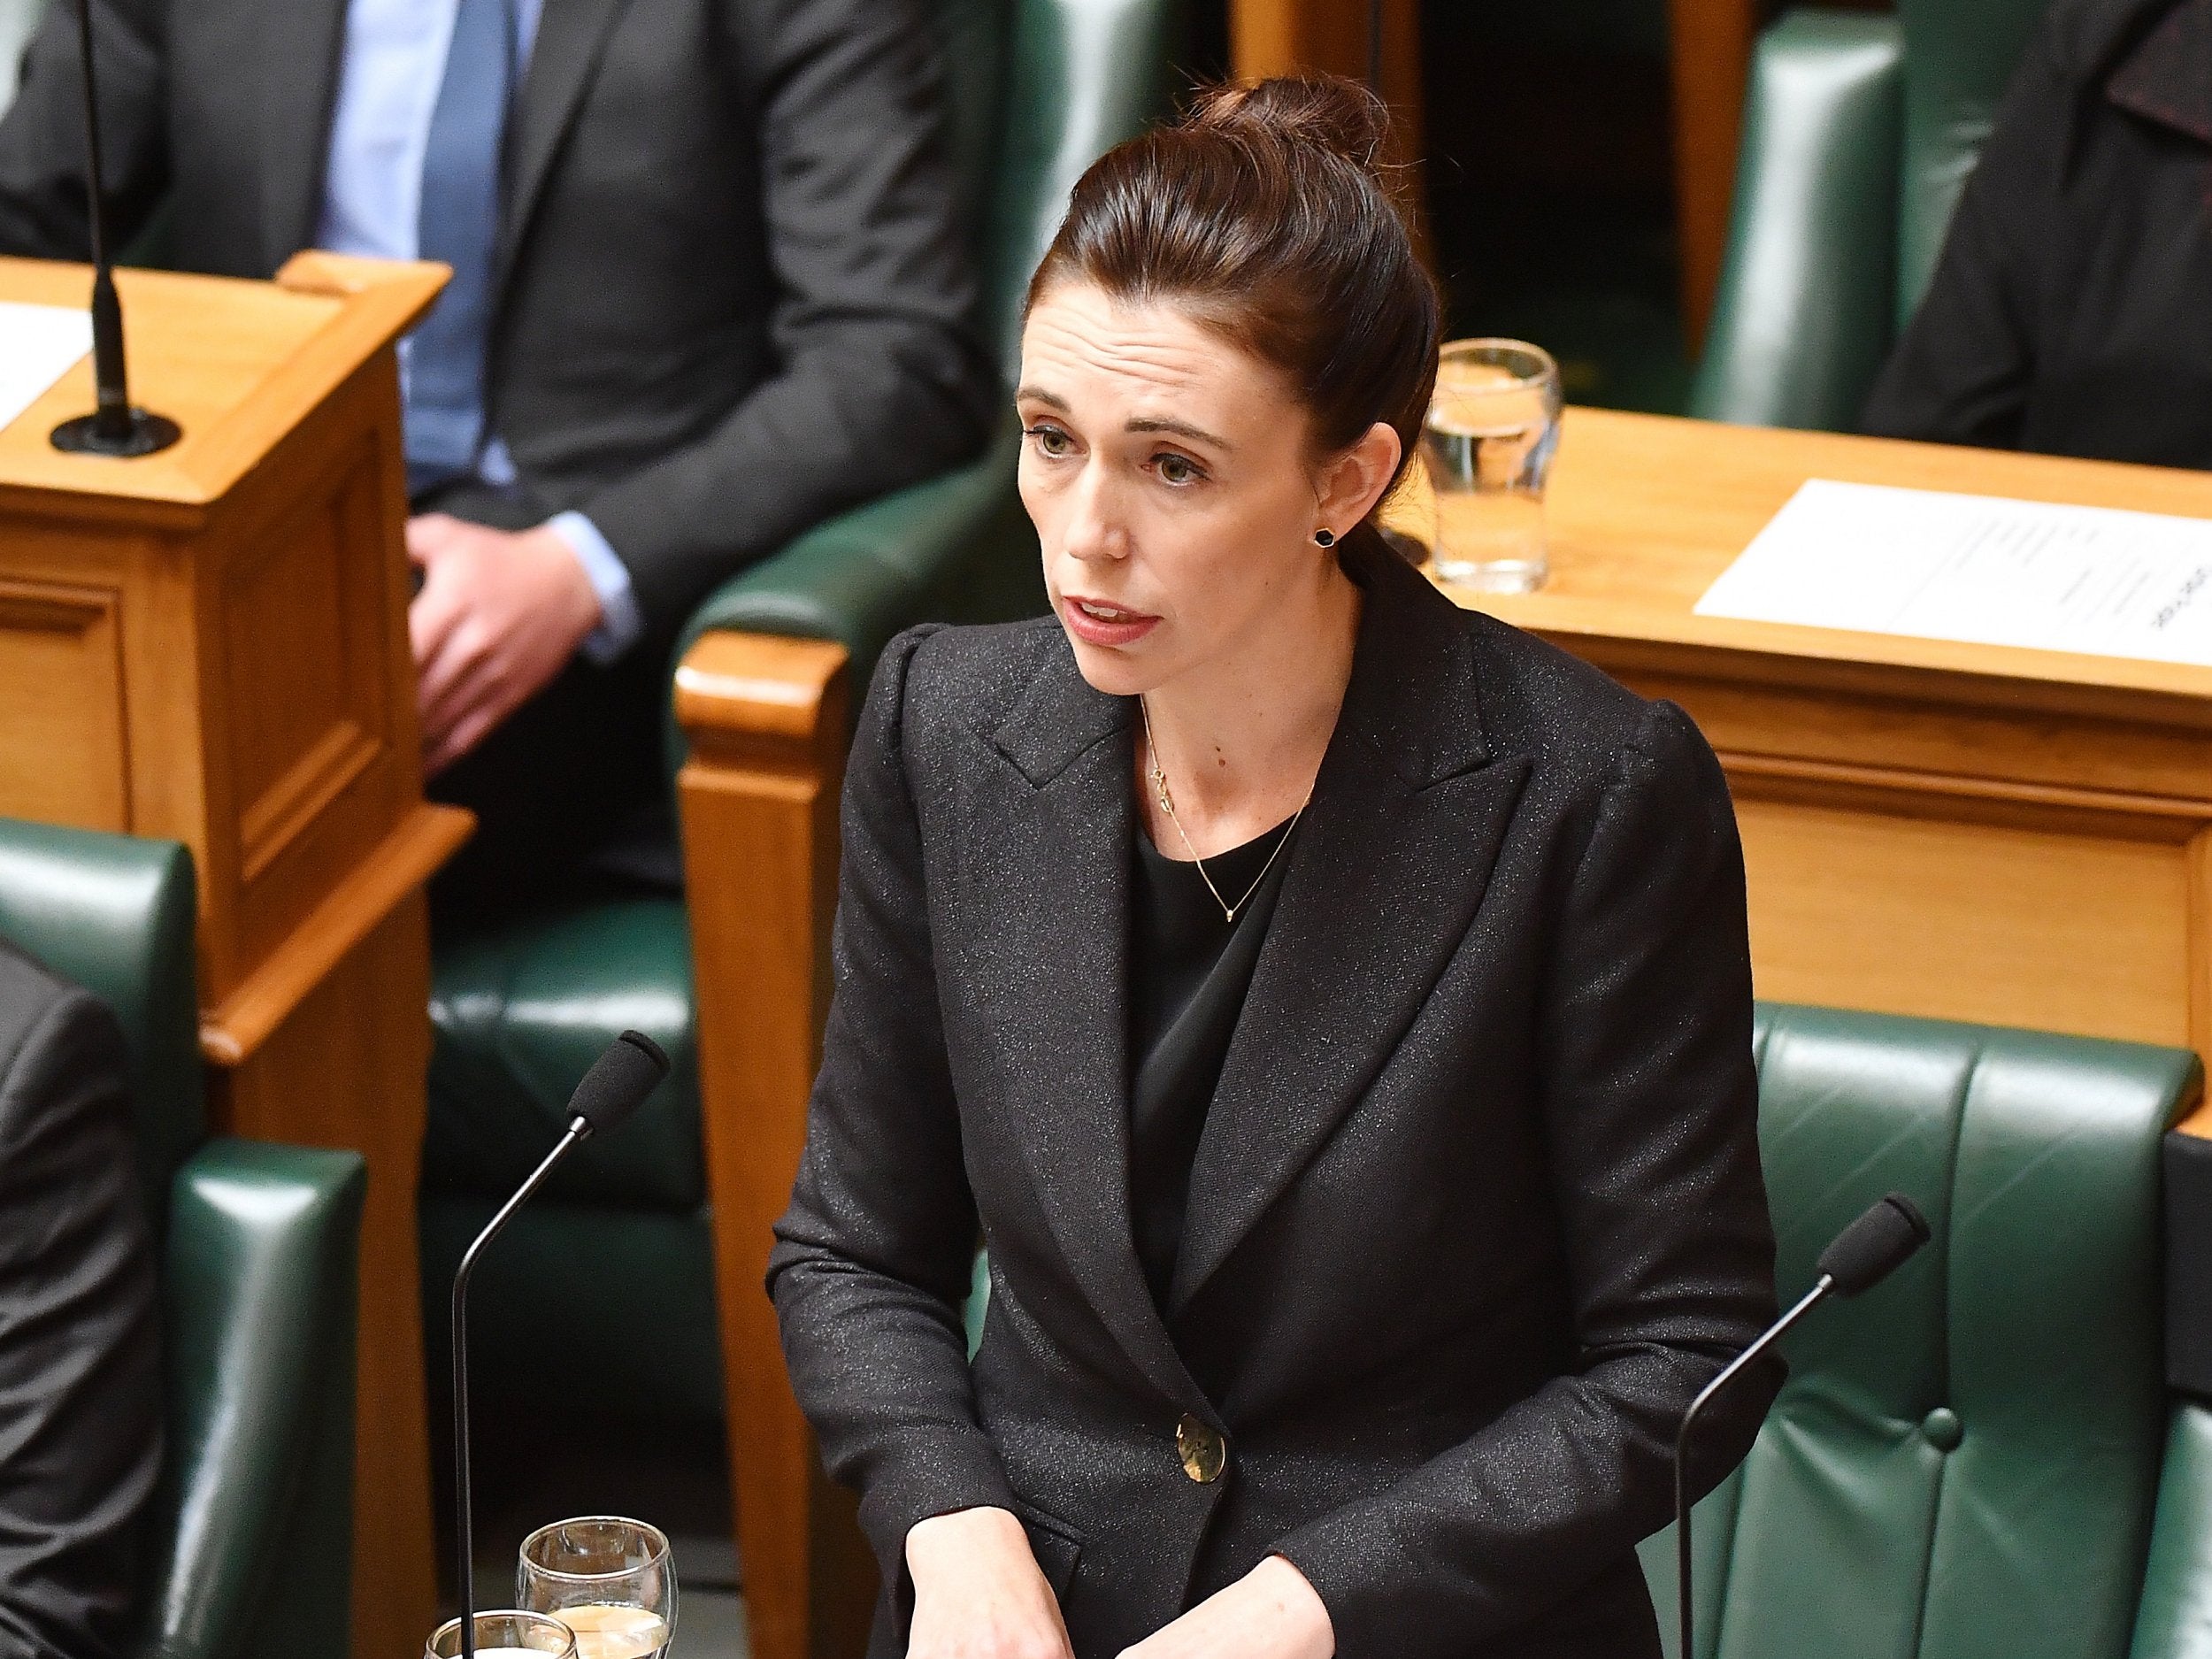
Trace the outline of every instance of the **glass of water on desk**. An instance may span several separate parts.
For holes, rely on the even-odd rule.
[[[577,1659],[657,1659],[669,1647],[676,1622],[676,1579],[668,1540],[659,1530],[639,1521],[611,1517],[590,1517],[554,1523],[531,1534],[522,1546],[517,1577],[518,1600],[523,1608],[553,1616],[574,1632]]]
[[[1482,592],[1528,592],[1542,586],[1548,568],[1542,495],[1557,441],[1563,403],[1558,366],[1542,349],[1517,340],[1488,338],[1451,342],[1441,349],[1436,386],[1424,432],[1423,449],[1436,502],[1434,564],[1439,579]]]

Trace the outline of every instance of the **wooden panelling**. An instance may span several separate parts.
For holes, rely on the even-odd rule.
[[[218,1005],[203,1011],[200,1035],[203,1054],[212,1064],[234,1067],[247,1061],[357,946],[456,852],[473,828],[470,815],[454,808],[419,804],[367,858],[364,859],[242,983]]]
[[[364,457],[323,497],[311,497],[233,560],[226,577],[222,610],[224,699],[231,736],[232,786],[239,801],[241,881],[250,888],[382,752],[382,613],[373,580],[380,547],[362,538],[374,530],[355,500],[372,480]]]
[[[1765,8],[1761,0],[1669,0],[1677,228],[1685,336],[1694,354],[1703,337],[1721,273],[1729,223],[1748,67],[1754,40]]]
[[[403,611],[392,605],[386,565],[396,558],[403,516],[388,503],[370,400],[351,382],[284,442],[274,459],[296,487],[281,497],[250,482],[218,520],[233,555],[224,572],[220,609],[226,645],[209,686],[209,714],[232,736],[217,780],[232,802],[225,816],[238,826],[239,840],[212,885],[234,884],[238,953],[209,994],[227,998],[384,837],[420,793],[411,705],[411,664],[394,672],[392,635],[404,642]]]
[[[1301,71],[1321,71],[1364,81],[1370,69],[1370,12],[1364,0],[1230,0],[1229,23],[1233,73],[1242,81]],[[1425,151],[1419,0],[1383,0],[1380,90],[1392,112],[1389,159],[1397,166],[1401,202],[1412,225],[1417,252],[1427,258],[1425,206],[1420,166]]]
[[[403,1658],[420,1653],[437,1604],[427,1530],[430,1500],[415,1204],[429,1043],[427,926],[423,900],[419,891],[409,893],[332,965],[241,1064],[211,1070],[211,1116],[226,1132],[281,1142],[356,1148],[367,1156],[369,1182],[362,1232],[355,1512],[354,1655]]]
[[[119,832],[128,828],[130,814],[119,621],[119,596],[111,590],[0,580],[0,814]]]
[[[1767,998],[2182,1045],[2191,1044],[2189,857],[2185,846],[1886,815],[1864,809],[1769,800],[1737,783],[1738,817],[1745,844],[1757,992]]]

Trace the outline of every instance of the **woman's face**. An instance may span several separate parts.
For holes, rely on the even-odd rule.
[[[1333,575],[1333,557],[1312,541],[1322,527],[1340,535],[1363,515],[1395,466],[1398,440],[1386,425],[1348,456],[1315,465],[1309,449],[1310,418],[1281,373],[1168,304],[1124,304],[1091,284],[1069,282],[1049,288],[1033,307],[1025,330],[1018,408],[1027,432],[1018,474],[1023,501],[1040,534],[1046,585],[1085,678],[1097,689],[1122,696],[1152,690],[1187,671],[1232,656],[1275,618],[1286,596]]]

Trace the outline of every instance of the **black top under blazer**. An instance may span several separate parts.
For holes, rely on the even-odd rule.
[[[1632,1547],[1670,1517],[1671,1434],[1694,1393],[1773,1317],[1772,1243],[1755,1136],[1751,993],[1740,849],[1722,773],[1687,717],[1494,619],[1459,609],[1387,555],[1347,557],[1365,596],[1352,673],[1204,1129],[1167,1311],[1155,1307],[1133,1248],[1128,1192],[1127,932],[1133,810],[1133,703],[1088,687],[1056,621],[907,632],[885,654],[859,724],[846,785],[833,999],[803,1160],[769,1271],[795,1388],[887,1573],[872,1654],[900,1654],[910,1601],[903,1535],[924,1517],[987,1503],[1022,1516],[1081,1659],[1105,1659],[1279,1552],[1321,1594],[1346,1659],[1657,1655],[1657,1631]],[[1748,1448],[1772,1379],[1710,1425],[1713,1479]],[[1186,1475],[1174,1435],[1187,1414],[1226,1440],[1227,1471],[1208,1485]],[[989,1316],[972,1365],[961,1320],[979,1233],[990,1253]]]

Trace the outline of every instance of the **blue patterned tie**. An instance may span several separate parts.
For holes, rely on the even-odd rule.
[[[437,303],[411,338],[404,431],[411,492],[475,471],[483,434],[485,361],[492,305],[493,260],[499,224],[503,139],[517,72],[514,0],[458,0],[451,43],[427,138],[419,221],[419,257],[449,264],[454,275]]]

